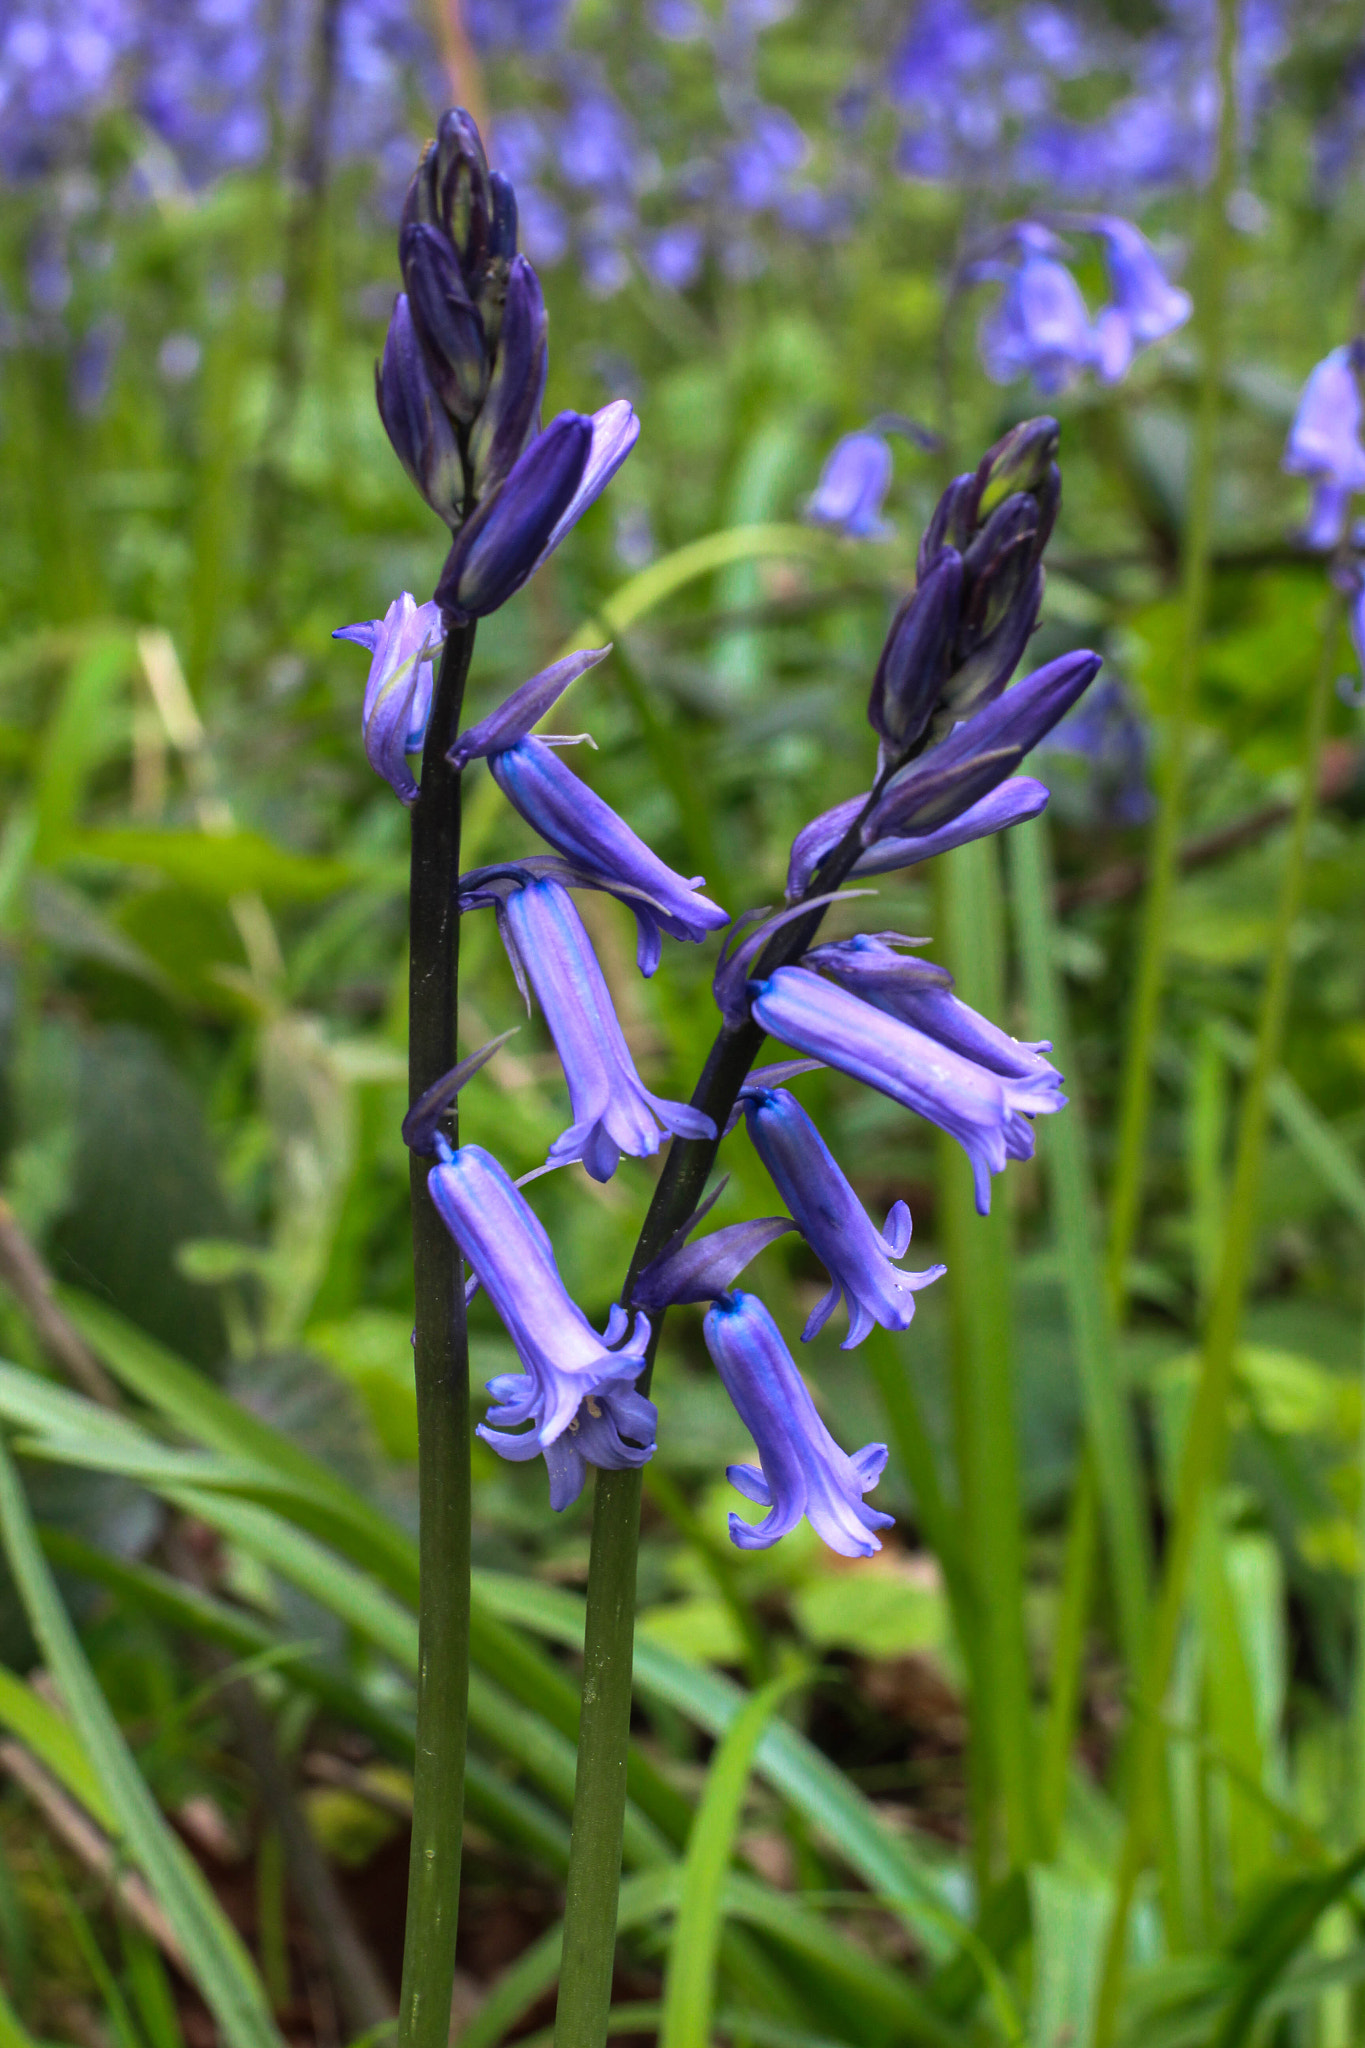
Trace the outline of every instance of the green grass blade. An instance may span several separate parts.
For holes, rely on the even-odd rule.
[[[0,1666],[0,1723],[16,1736],[107,1833],[118,1834],[118,1823],[88,1758],[67,1720],[9,1669]]]
[[[1305,1161],[1361,1227],[1365,1229],[1365,1176],[1345,1142],[1290,1075],[1280,1069],[1272,1075],[1266,1092],[1271,1115]],[[1248,1070],[1254,1057],[1254,1041],[1226,1019],[1218,1019],[1209,1028],[1230,1062],[1242,1072]]]
[[[16,1469],[7,1449],[0,1445],[0,1535],[28,1618],[91,1766],[99,1780],[129,1852],[151,1886],[177,1936],[204,1997],[231,2048],[280,2048],[280,2038],[250,1959],[193,1860],[165,1822],[93,1675],[44,1557]]]
[[[773,1679],[745,1702],[714,1753],[688,1843],[681,1890],[665,1980],[660,2048],[708,2048],[721,1926],[721,1904],[755,1752],[766,1725],[785,1696],[805,1678],[803,1673]]]
[[[1103,1517],[1122,1647],[1131,1672],[1140,1670],[1146,1632],[1152,1565],[1137,1445],[1116,1366],[1116,1349],[1095,1222],[1098,1213],[1081,1104],[1074,1098],[1063,1112],[1040,1121],[1039,1142],[1051,1190],[1070,1323]],[[1052,1038],[1055,1062],[1066,1076],[1076,1072],[1065,997],[1057,967],[1050,847],[1046,819],[1040,818],[1014,829],[1008,837],[1015,920],[1027,991],[1030,1034]]]
[[[2,1983],[0,1983],[0,2048],[39,2048],[37,2044],[22,2023]]]
[[[1239,2048],[1250,2040],[1262,2006],[1321,1917],[1351,1886],[1365,1868],[1365,1847],[1356,1849],[1332,1870],[1311,1878],[1291,1881],[1266,1902],[1255,1923],[1239,1945],[1248,1957],[1246,1971],[1212,2040],[1209,2048]]]

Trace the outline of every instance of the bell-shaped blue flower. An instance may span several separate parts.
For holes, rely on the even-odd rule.
[[[417,798],[418,787],[408,767],[407,756],[421,751],[429,714],[434,680],[433,663],[446,637],[439,607],[433,600],[419,606],[406,591],[389,606],[384,618],[336,629],[332,637],[352,641],[370,650],[371,662],[362,708],[363,741],[371,766],[388,781],[406,805]]]
[[[514,1433],[495,1425],[520,1419],[525,1410],[527,1391],[525,1375],[499,1375],[487,1384],[495,1403],[474,1432],[504,1459],[519,1463],[543,1455],[548,1473],[550,1506],[560,1512],[577,1500],[585,1483],[587,1466],[615,1470],[641,1467],[654,1456],[658,1411],[652,1402],[632,1389],[611,1386],[585,1398],[561,1435],[547,1445],[541,1443],[539,1430]]]
[[[1084,224],[1102,239],[1113,301],[1099,313],[1095,326],[1097,367],[1104,382],[1119,382],[1137,352],[1182,326],[1190,318],[1193,303],[1188,293],[1169,282],[1151,245],[1135,225],[1120,217],[1101,215]]]
[[[1096,338],[1085,301],[1070,271],[1055,257],[1029,248],[1016,265],[994,273],[1003,277],[1003,290],[995,307],[982,322],[979,338],[983,366],[994,383],[1006,384],[1027,375],[1042,393],[1050,395],[1066,390],[1096,361]]]
[[[892,478],[892,453],[886,438],[879,433],[864,430],[844,435],[831,449],[814,492],[805,504],[803,516],[811,523],[829,527],[849,538],[882,540],[890,537],[894,529],[881,518],[882,506]]]
[[[510,803],[540,836],[572,863],[602,878],[605,888],[620,882],[654,907],[634,904],[640,929],[640,971],[650,975],[658,964],[661,930],[678,939],[698,941],[729,923],[727,913],[699,893],[704,878],[683,879],[668,867],[594,791],[562,763],[553,749],[530,735],[507,749],[489,755],[490,770]]]
[[[1314,368],[1306,383],[1288,436],[1282,465],[1286,472],[1311,478],[1316,487],[1304,538],[1307,545],[1326,551],[1336,546],[1345,532],[1351,494],[1365,490],[1365,446],[1361,446],[1362,406],[1359,376],[1363,351],[1360,342],[1337,347]]]
[[[990,1176],[1003,1170],[1009,1158],[1031,1158],[1034,1146],[1031,1117],[1060,1109],[1064,1103],[1054,1069],[1028,1080],[999,1074],[803,967],[781,967],[765,980],[749,982],[751,1017],[782,1043],[836,1068],[893,1099],[953,1136],[971,1160],[978,1212],[990,1213]]]
[[[645,1088],[634,1065],[588,933],[565,887],[556,878],[538,878],[515,868],[482,871],[476,888],[461,890],[462,910],[491,902],[496,906],[501,933],[522,994],[534,989],[565,1071],[574,1122],[549,1148],[548,1163],[558,1165],[580,1161],[592,1178],[604,1183],[613,1176],[623,1151],[631,1157],[653,1156],[661,1144],[661,1129],[688,1138],[715,1137],[713,1119],[688,1105],[657,1097]]]
[[[870,1443],[851,1456],[840,1449],[818,1415],[812,1398],[769,1311],[757,1296],[737,1291],[718,1300],[704,1317],[703,1331],[712,1359],[738,1413],[754,1440],[760,1465],[730,1465],[726,1475],[739,1492],[770,1510],[756,1527],[735,1513],[728,1518],[732,1542],[746,1551],[769,1548],[805,1517],[829,1548],[844,1556],[869,1556],[881,1547],[875,1531],[892,1525],[892,1517],[868,1506],[863,1497],[879,1480],[888,1456],[886,1445]]]
[[[498,1161],[480,1146],[471,1144],[454,1150],[437,1135],[438,1162],[427,1175],[431,1198],[472,1272],[497,1310],[525,1370],[514,1389],[504,1388],[497,1419],[509,1425],[531,1424],[539,1450],[551,1445],[568,1429],[584,1402],[606,1389],[631,1388],[644,1366],[650,1323],[638,1315],[632,1329],[625,1309],[614,1305],[604,1334],[599,1337],[565,1289],[547,1232]]]
[[[628,401],[618,399],[591,417],[565,411],[527,445],[501,484],[490,492],[456,535],[435,593],[446,612],[459,621],[486,615],[503,605],[532,575],[594,501],[632,449],[640,427]]]
[[[852,1349],[878,1324],[893,1331],[908,1328],[915,1311],[914,1295],[945,1272],[942,1264],[920,1272],[905,1272],[897,1263],[905,1254],[911,1238],[911,1215],[904,1201],[894,1203],[879,1233],[809,1116],[788,1089],[748,1086],[741,1093],[748,1133],[802,1235],[830,1273],[830,1291],[812,1313],[802,1333],[804,1342],[815,1336],[843,1297],[848,1307],[849,1327],[841,1348]]]

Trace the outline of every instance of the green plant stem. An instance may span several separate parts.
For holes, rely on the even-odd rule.
[[[977,1216],[971,1168],[960,1147],[944,1135],[938,1149],[952,1333],[955,1439],[970,1583],[989,1594],[978,1599],[978,1669],[974,1674],[972,1715],[985,1731],[980,1753],[991,1756],[991,1783],[1002,1812],[1010,1867],[1027,1867],[1037,1833],[1030,1684],[1023,1609],[1023,1536],[1013,1376],[1011,1233],[1006,1191],[1002,1184],[988,1218]],[[997,846],[989,838],[966,845],[940,858],[936,930],[962,999],[986,1015],[999,1015],[1004,990],[1004,935]],[[988,1845],[977,1843],[979,1870],[989,1872]]]
[[[1337,657],[1339,602],[1332,597],[1324,624],[1322,654],[1308,709],[1300,783],[1271,943],[1254,1056],[1240,1105],[1236,1154],[1226,1213],[1218,1274],[1203,1345],[1199,1377],[1183,1443],[1168,1549],[1137,1706],[1125,1839],[1115,1886],[1116,1897],[1098,2000],[1094,2048],[1108,2048],[1115,2035],[1130,1911],[1137,1881],[1154,1840],[1161,1803],[1164,1703],[1173,1672],[1190,1572],[1205,1503],[1223,1468],[1236,1346],[1253,1251],[1269,1091],[1278,1063],[1292,975],[1292,939],[1303,892],[1309,834],[1317,799],[1319,764]]]
[[[1050,1697],[1041,1746],[1039,1806],[1042,1855],[1049,1860],[1056,1854],[1065,1815],[1069,1764],[1081,1696],[1087,1623],[1094,1586],[1094,1569],[1098,1547],[1098,1493],[1093,1452],[1088,1448],[1081,1455],[1068,1524],[1058,1618],[1055,1626]]]
[[[1142,1669],[1152,1565],[1138,1449],[1132,1421],[1115,1367],[1114,1336],[1095,1227],[1096,1209],[1084,1116],[1073,1087],[1073,1101],[1066,1114],[1046,1119],[1038,1139],[1048,1177],[1067,1305],[1118,1615],[1120,1641],[1130,1674]],[[1068,1078],[1076,1072],[1065,994],[1056,964],[1053,880],[1048,822],[1041,818],[1008,834],[1013,907],[1025,979],[1030,1035],[1052,1039],[1055,1063]]]
[[[642,1479],[639,1470],[597,1472],[586,1602],[582,1707],[565,1913],[563,1957],[555,2027],[556,2048],[600,2048],[607,2036],[619,1890],[631,1697],[636,1571]],[[659,1176],[622,1289],[621,1301],[630,1303],[639,1273],[693,1213],[703,1193],[721,1141],[717,1138],[673,1141]],[[745,1078],[765,1040],[763,1030],[747,1020],[722,1026],[710,1050],[691,1100],[722,1132]],[[795,960],[810,946],[824,915],[823,904],[776,932],[750,971],[758,979]],[[814,874],[805,893],[807,900],[837,889],[851,871],[861,851],[860,816]],[[640,1391],[647,1392],[663,1321],[655,1316]]]
[[[1209,597],[1218,431],[1224,363],[1229,236],[1227,209],[1235,175],[1236,103],[1234,81],[1238,0],[1218,0],[1218,75],[1220,99],[1215,172],[1204,196],[1195,276],[1201,363],[1185,508],[1180,634],[1139,944],[1139,956],[1121,1086],[1117,1151],[1111,1187],[1108,1283],[1116,1320],[1121,1323],[1126,1294],[1126,1270],[1137,1231],[1150,1107],[1154,1044],[1163,990],[1186,785],[1192,709]]]
[[[412,1842],[399,2026],[399,2048],[447,2048],[460,1886],[470,1627],[470,1394],[462,1260],[427,1193],[427,1162],[413,1154],[410,1165],[416,1311],[414,1347],[418,1426],[419,1556],[419,1658]],[[456,1063],[459,917],[455,905],[460,843],[460,777],[444,759],[457,731],[476,628],[449,625],[423,753],[420,795],[412,807],[409,1002],[409,1094],[412,1102]],[[441,1124],[452,1145],[459,1143],[454,1104]]]

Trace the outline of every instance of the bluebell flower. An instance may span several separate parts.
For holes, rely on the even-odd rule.
[[[677,292],[685,291],[695,283],[701,272],[705,258],[706,244],[705,231],[697,222],[679,221],[670,224],[647,239],[642,252],[644,264],[651,277],[664,288]]]
[[[851,879],[903,870],[979,838],[993,835],[1040,814],[1050,800],[1048,788],[1033,777],[1015,774],[950,821],[921,835],[879,837],[859,857],[851,873]],[[865,793],[831,809],[802,829],[793,842],[785,890],[786,900],[793,903],[807,888],[820,861],[832,851],[868,804],[869,796]]]
[[[826,460],[816,487],[803,509],[803,517],[812,523],[832,528],[850,539],[889,539],[894,529],[881,516],[882,506],[892,478],[892,453],[884,435],[863,430],[845,435],[835,443]]]
[[[881,1548],[875,1530],[891,1526],[893,1517],[867,1506],[863,1496],[875,1486],[888,1460],[886,1445],[868,1444],[851,1456],[841,1450],[818,1415],[813,1400],[769,1311],[757,1296],[736,1291],[717,1300],[704,1318],[703,1331],[711,1357],[738,1413],[754,1440],[760,1465],[730,1465],[726,1475],[739,1492],[770,1510],[756,1527],[735,1513],[728,1518],[732,1542],[746,1551],[769,1548],[805,1517],[829,1548],[844,1556],[867,1556]]]
[[[545,743],[530,736],[488,758],[491,772],[510,803],[544,840],[571,862],[600,878],[606,887],[619,882],[649,902],[638,909],[641,972],[651,975],[658,963],[661,930],[676,938],[698,942],[728,923],[728,914],[699,893],[704,878],[683,879],[668,867],[595,792],[569,770]]]
[[[528,1392],[525,1375],[499,1375],[486,1384],[495,1401],[474,1432],[505,1460],[521,1463],[542,1455],[546,1464],[551,1508],[561,1512],[581,1496],[588,1466],[613,1470],[639,1468],[651,1460],[656,1446],[657,1410],[654,1403],[632,1389],[611,1386],[585,1398],[563,1432],[550,1444],[542,1444],[538,1429],[513,1433],[498,1425],[523,1419]]]
[[[991,1174],[1003,1171],[1009,1158],[1031,1158],[1035,1146],[1031,1118],[1063,1107],[1054,1069],[1038,1079],[1019,1079],[994,1072],[803,967],[779,967],[768,979],[749,983],[750,1011],[755,1022],[792,1049],[828,1064],[897,1101],[954,1137],[972,1161],[977,1210],[989,1214]]]
[[[510,866],[500,871],[484,869],[475,888],[461,886],[461,909],[495,904],[501,933],[520,989],[529,1002],[528,983],[534,990],[564,1068],[574,1122],[549,1148],[548,1163],[557,1165],[580,1161],[591,1177],[603,1183],[614,1175],[622,1152],[637,1158],[657,1153],[662,1129],[687,1138],[715,1137],[713,1119],[690,1106],[657,1097],[643,1086],[625,1040],[588,934],[562,882]]]
[[[437,1136],[438,1162],[427,1177],[432,1200],[471,1270],[499,1314],[525,1370],[515,1390],[505,1389],[498,1420],[511,1426],[531,1422],[540,1450],[550,1446],[566,1431],[584,1402],[605,1390],[630,1389],[645,1365],[650,1325],[638,1314],[631,1329],[628,1313],[616,1304],[600,1337],[563,1287],[548,1234],[496,1158],[473,1143],[454,1150]]]
[[[1350,496],[1365,489],[1365,449],[1361,441],[1362,405],[1359,378],[1365,346],[1354,341],[1333,350],[1314,368],[1304,387],[1287,440],[1282,466],[1288,473],[1306,476],[1314,482],[1315,492],[1305,536],[1307,544],[1327,552],[1339,543],[1347,527]]]
[[[727,151],[731,202],[744,210],[757,211],[776,205],[783,195],[794,172],[800,169],[810,155],[810,141],[792,116],[780,107],[757,105],[747,112],[744,135]]]
[[[565,411],[528,444],[504,480],[482,503],[459,531],[442,572],[435,596],[456,621],[483,616],[501,606],[525,583],[594,502],[634,446],[640,425],[628,401],[616,400],[591,417]]]
[[[336,629],[332,637],[352,641],[370,650],[371,662],[362,708],[362,728],[366,755],[372,767],[387,780],[405,804],[412,804],[419,792],[406,758],[421,751],[431,704],[435,661],[446,637],[439,607],[433,600],[419,606],[406,591],[391,604],[383,618]]]
[[[795,1097],[786,1088],[749,1085],[740,1092],[749,1135],[804,1239],[829,1271],[832,1287],[810,1316],[802,1333],[804,1342],[814,1337],[843,1297],[848,1307],[849,1325],[842,1349],[854,1348],[877,1323],[890,1330],[907,1329],[914,1315],[914,1295],[945,1272],[941,1265],[919,1272],[905,1272],[897,1263],[905,1254],[911,1238],[911,1215],[904,1200],[892,1205],[882,1230],[877,1231],[818,1130]]]
[[[640,1273],[632,1296],[634,1306],[650,1309],[715,1300],[732,1289],[733,1282],[758,1253],[798,1226],[790,1217],[780,1216],[746,1220],[719,1229],[689,1243],[685,1241],[689,1224]]]
[[[491,715],[461,733],[446,757],[455,768],[463,769],[470,761],[505,751],[530,733],[564,693],[583,674],[603,660],[611,652],[611,644],[595,650],[580,650],[560,659],[513,692]]]
[[[861,934],[847,940],[822,944],[804,955],[803,965],[814,967],[852,993],[977,1064],[1013,1080],[1034,1084],[1045,1093],[1055,1093],[1060,1107],[1062,1076],[1043,1055],[1051,1050],[1051,1042],[1020,1042],[951,994],[952,977],[932,962],[906,957],[898,948],[920,944],[896,933]]]
[[[983,366],[991,380],[1004,385],[1026,375],[1047,396],[1067,390],[1097,359],[1096,337],[1083,296],[1070,271],[1055,256],[1027,247],[1014,265],[993,270],[1002,278],[1003,288],[999,300],[982,322],[979,338]],[[983,264],[977,274],[990,274]]]
[[[1193,303],[1188,293],[1169,282],[1149,242],[1134,224],[1117,216],[1100,215],[1083,222],[1087,229],[1102,239],[1112,298],[1111,303],[1101,311],[1096,322],[1097,365],[1105,382],[1117,382],[1126,372],[1136,351],[1161,339],[1189,321]]]

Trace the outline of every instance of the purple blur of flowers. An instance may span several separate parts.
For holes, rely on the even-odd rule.
[[[525,1369],[515,1390],[504,1388],[497,1420],[510,1426],[531,1422],[538,1447],[543,1450],[563,1435],[586,1401],[607,1389],[630,1389],[644,1367],[650,1325],[638,1315],[632,1330],[627,1312],[616,1304],[601,1337],[594,1331],[563,1285],[548,1234],[499,1162],[481,1146],[466,1145],[455,1151],[437,1134],[438,1163],[427,1176],[432,1200],[471,1270],[499,1315]]]
[[[730,197],[734,204],[745,211],[757,211],[777,205],[786,192],[793,174],[803,166],[810,154],[810,141],[791,115],[780,107],[759,105],[748,111],[741,139],[731,146],[728,157]]]
[[[1103,381],[1116,382],[1125,374],[1135,354],[1187,323],[1193,308],[1189,294],[1169,282],[1149,242],[1133,224],[1117,216],[1100,215],[1079,224],[1102,240],[1112,297],[1094,324],[1098,367]]]
[[[907,1329],[915,1312],[915,1294],[944,1273],[942,1264],[920,1272],[905,1272],[895,1263],[904,1256],[911,1238],[911,1215],[904,1201],[894,1203],[879,1233],[809,1116],[788,1089],[748,1085],[741,1093],[748,1133],[802,1235],[830,1273],[831,1288],[811,1314],[802,1333],[804,1342],[814,1338],[843,1297],[848,1307],[849,1327],[841,1348],[852,1349],[878,1324],[889,1330]]]
[[[1328,552],[1340,542],[1347,527],[1351,495],[1365,490],[1365,449],[1362,445],[1362,402],[1359,378],[1365,363],[1365,344],[1358,340],[1335,348],[1313,369],[1304,387],[1287,440],[1281,467],[1288,473],[1310,478],[1315,490],[1303,538],[1308,546]]]
[[[484,869],[474,888],[461,893],[461,909],[494,903],[503,940],[523,996],[533,987],[563,1065],[574,1121],[549,1148],[548,1163],[555,1166],[580,1160],[590,1177],[603,1183],[613,1176],[622,1154],[644,1158],[658,1152],[662,1129],[685,1138],[714,1137],[713,1119],[687,1105],[657,1097],[643,1086],[620,1027],[610,994],[588,934],[566,888],[555,878],[533,876],[510,866],[500,872]]]
[[[748,983],[751,1016],[764,1030],[799,1053],[820,1060],[890,1097],[958,1140],[972,1164],[977,1211],[989,1214],[991,1174],[1003,1171],[1008,1159],[1031,1158],[1035,1146],[1031,1117],[1059,1110],[1064,1104],[1054,1069],[1031,1080],[998,1074],[803,967],[779,967],[768,979]]]
[[[1056,809],[1065,820],[1079,825],[1130,828],[1146,823],[1154,807],[1148,780],[1149,735],[1129,692],[1116,677],[1097,683],[1041,744],[1038,752],[1053,784]]]
[[[1066,263],[1067,247],[1051,229],[1032,221],[1015,222],[1001,234],[999,252],[968,266],[967,279],[1000,279],[1003,287],[999,301],[982,322],[979,340],[986,374],[1000,384],[1028,375],[1044,394],[1065,390],[1089,370],[1109,384],[1122,380],[1138,351],[1165,337],[1188,320],[1193,306],[1188,294],[1169,282],[1151,245],[1134,224],[1114,215],[1063,216],[1061,226],[1098,238],[1102,244],[1112,297],[1093,321],[1079,288]]]
[[[616,400],[591,417],[564,411],[527,446],[497,491],[483,502],[458,532],[435,593],[446,612],[457,621],[480,617],[500,607],[529,579],[595,501],[630,452],[639,434],[639,422],[627,400]]]
[[[669,868],[594,791],[568,769],[546,743],[529,736],[488,758],[491,772],[510,803],[544,840],[571,862],[599,878],[604,888],[618,882],[645,902],[632,900],[639,928],[640,972],[650,976],[659,964],[662,931],[676,938],[698,942],[730,922],[727,913],[698,893],[704,878],[685,880]]]
[[[891,1526],[893,1517],[867,1506],[863,1496],[875,1486],[887,1462],[887,1446],[872,1443],[850,1456],[839,1447],[820,1418],[809,1391],[768,1309],[756,1295],[737,1292],[722,1297],[709,1309],[702,1325],[706,1344],[728,1394],[755,1443],[760,1464],[728,1466],[726,1475],[739,1492],[770,1511],[757,1526],[732,1513],[729,1519],[731,1539],[742,1550],[766,1549],[789,1533],[804,1516],[827,1546],[843,1556],[869,1556],[881,1547],[875,1530]]]
[[[496,1426],[523,1418],[528,1389],[525,1375],[499,1375],[486,1384],[495,1401],[475,1433],[507,1461],[523,1462],[543,1455],[548,1473],[550,1508],[561,1512],[581,1496],[588,1466],[614,1470],[639,1468],[651,1460],[656,1445],[657,1413],[656,1405],[632,1389],[612,1386],[585,1398],[563,1432],[552,1443],[541,1445],[538,1431],[514,1433]]]
[[[1014,265],[986,271],[984,265],[978,275],[1000,275],[1003,287],[998,303],[982,322],[979,338],[983,366],[991,380],[1004,385],[1026,375],[1047,396],[1066,390],[1097,360],[1096,337],[1083,296],[1069,270],[1053,256],[1028,247]]]
[[[370,650],[371,662],[362,708],[362,726],[366,755],[375,771],[386,779],[405,804],[414,802],[419,788],[408,767],[407,756],[421,751],[433,692],[434,663],[445,638],[439,605],[432,600],[419,606],[406,591],[391,603],[383,618],[336,629],[332,637],[351,641]]]
[[[479,51],[519,50],[533,54],[553,48],[563,35],[569,0],[465,0],[465,19],[470,36]]]
[[[642,251],[643,262],[650,276],[668,291],[683,292],[694,284],[701,273],[706,255],[706,234],[702,226],[694,222],[680,221],[670,224],[647,239]]]
[[[862,430],[845,435],[836,442],[826,459],[817,486],[803,508],[803,516],[808,522],[832,528],[848,538],[881,540],[890,537],[894,529],[881,517],[882,506],[892,478],[892,453],[887,439],[879,433]]]

